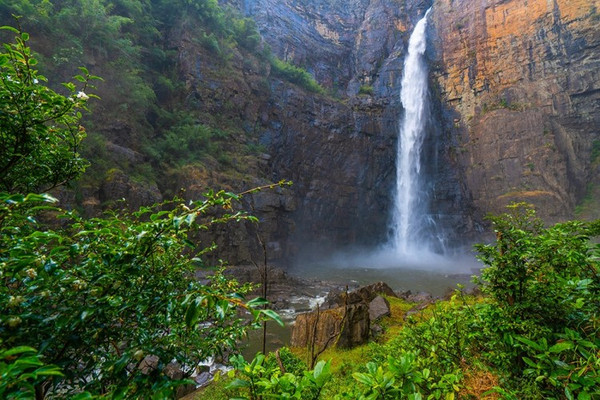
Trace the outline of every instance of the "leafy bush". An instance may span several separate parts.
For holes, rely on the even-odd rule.
[[[6,399],[12,399],[35,398],[35,386],[49,377],[56,376],[63,376],[59,368],[54,365],[46,365],[41,361],[40,356],[35,349],[25,346],[21,346],[6,350],[0,351],[0,397]]]
[[[331,376],[331,362],[319,361],[312,371],[294,368],[287,370],[282,361],[281,366],[267,360],[265,356],[259,353],[250,363],[246,362],[242,356],[233,356],[231,361],[235,369],[233,373],[238,376],[229,384],[228,388],[237,390],[242,399],[256,400],[266,398],[275,398],[316,400],[320,398],[321,392],[324,386],[329,380]],[[297,368],[299,360],[295,360],[292,365]],[[290,361],[290,352],[285,356]]]
[[[282,60],[273,55],[270,58],[273,74],[299,86],[309,91],[316,93],[324,93],[324,89],[318,84],[312,75],[305,70]]]
[[[157,161],[164,164],[181,166],[201,160],[204,156],[210,156],[217,158],[223,153],[226,142],[228,135],[225,131],[200,123],[189,113],[180,112],[176,114],[176,121],[174,125],[148,145],[146,150]]]
[[[205,229],[209,224],[251,218],[240,212],[198,223],[199,219],[214,206],[229,209],[237,196],[221,192],[188,206],[176,201],[161,206],[173,209],[145,208],[133,214],[86,220],[58,209],[54,209],[67,228],[40,230],[36,223],[38,213],[54,200],[49,196],[3,195],[0,199],[0,261],[3,284],[0,290],[0,307],[5,311],[1,318],[0,338],[4,346],[29,346],[39,349],[47,362],[61,366],[64,376],[48,385],[50,390],[66,390],[70,393],[86,390],[92,392],[140,396],[144,393],[160,392],[169,393],[177,383],[169,380],[162,371],[174,360],[188,369],[196,363],[233,347],[249,328],[238,314],[239,307],[251,311],[257,319],[260,314],[275,317],[269,310],[255,310],[263,301],[244,302],[243,297],[250,289],[224,277],[219,269],[206,286],[192,277],[205,249],[187,239],[191,230]],[[147,356],[157,358],[155,370],[143,368]]]
[[[410,318],[397,336],[384,345],[374,346],[372,361],[362,370],[352,374],[362,387],[357,390],[347,390],[338,398],[410,398],[453,399],[462,391],[465,366],[491,371],[500,378],[500,386],[487,388],[508,399],[540,398],[595,399],[600,393],[600,317],[600,276],[598,266],[600,245],[590,245],[590,239],[598,235],[600,222],[587,223],[572,221],[545,228],[532,209],[523,204],[509,206],[509,213],[490,217],[497,236],[496,243],[477,246],[482,261],[488,266],[478,281],[487,297],[474,303],[458,291],[450,301],[438,303],[427,310],[417,319]]]
[[[69,83],[63,85],[69,90],[70,96],[60,95],[43,84],[48,80],[34,69],[37,63],[28,46],[29,35],[11,27],[1,27],[16,34],[14,43],[4,44],[0,56],[0,143],[2,154],[0,160],[0,190],[11,192],[44,191],[62,184],[80,175],[88,163],[77,154],[81,140],[85,137],[85,131],[79,123],[81,116],[80,110],[85,110],[88,98],[93,95],[85,92],[90,88],[89,81],[99,78],[89,74],[87,70],[82,68],[83,75],[74,77],[82,84],[78,91],[75,84]],[[44,142],[45,146],[40,146],[39,142]]]
[[[557,224],[545,229],[533,210],[523,203],[511,205],[507,214],[490,218],[497,235],[496,244],[477,246],[483,260],[489,267],[482,272],[482,288],[490,297],[491,302],[481,315],[490,348],[488,359],[497,363],[512,388],[517,394],[526,386],[539,396],[560,396],[585,398],[600,393],[600,380],[593,370],[598,363],[598,350],[600,346],[600,276],[598,266],[598,245],[590,246],[590,238],[599,234],[598,222],[588,224],[577,221]]]

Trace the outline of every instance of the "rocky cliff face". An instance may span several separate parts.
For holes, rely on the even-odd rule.
[[[572,217],[575,207],[592,187],[598,184],[593,151],[600,137],[600,28],[599,1],[531,0],[526,2],[511,0],[437,0],[434,5],[435,34],[433,40],[436,45],[435,78],[439,85],[444,111],[444,127],[458,139],[457,146],[452,148],[452,156],[462,167],[465,182],[473,198],[477,214],[501,211],[504,205],[513,201],[526,201],[536,205],[541,215],[550,222]]]
[[[598,185],[595,159],[600,136],[599,29],[599,1],[544,1],[436,0],[433,5],[429,58],[432,71],[432,122],[428,128],[424,155],[432,200],[431,207],[458,236],[474,230],[487,212],[502,212],[505,205],[515,200],[533,203],[548,223],[572,217],[576,205]],[[349,100],[325,106],[323,102],[298,98],[299,92],[273,87],[272,112],[280,116],[293,110],[301,110],[303,123],[295,124],[281,117],[281,128],[267,129],[276,175],[294,179],[299,200],[298,219],[309,237],[327,236],[335,241],[351,243],[369,237],[383,238],[393,183],[397,123],[401,110],[398,95],[406,45],[413,26],[431,4],[422,1],[396,2],[391,0],[302,2],[293,0],[247,0],[242,3],[245,12],[256,19],[264,38],[279,56],[306,67],[323,84],[349,96]],[[372,96],[356,96],[361,86],[372,86]],[[360,229],[352,226],[359,221]]]
[[[287,178],[293,180],[298,207],[295,213],[297,224],[295,241],[339,245],[366,245],[380,243],[386,239],[395,175],[395,164],[399,118],[402,111],[399,96],[401,74],[409,36],[415,24],[431,4],[422,1],[398,3],[392,0],[366,0],[304,2],[293,0],[249,0],[239,4],[245,12],[256,20],[264,38],[279,56],[307,68],[326,87],[344,99],[337,101],[329,97],[307,95],[302,90],[280,83],[273,83],[267,112],[262,122],[262,142],[269,146],[274,179]],[[432,177],[428,186],[436,213],[460,235],[472,230],[473,224],[468,214],[470,202],[447,150],[453,138],[434,124],[430,124],[425,147],[427,163],[426,174]],[[440,106],[434,106],[431,110],[439,115]]]

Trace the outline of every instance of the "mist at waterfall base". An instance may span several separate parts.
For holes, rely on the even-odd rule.
[[[427,21],[431,8],[417,23],[410,36],[401,85],[400,98],[404,111],[400,119],[396,169],[396,182],[388,241],[375,249],[367,250],[350,249],[311,260],[306,259],[298,264],[296,273],[318,279],[337,281],[361,285],[383,280],[396,290],[425,291],[434,295],[443,295],[458,284],[469,286],[472,275],[478,272],[481,266],[469,248],[448,248],[446,227],[438,221],[441,217],[430,210],[431,187],[426,184],[421,163],[430,160],[422,160],[422,147],[427,131],[426,126],[430,117],[428,91],[428,67],[425,58],[427,39]]]

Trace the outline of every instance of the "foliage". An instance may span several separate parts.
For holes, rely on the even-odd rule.
[[[391,398],[399,398],[419,399],[423,398],[442,399],[452,399],[461,388],[460,381],[462,377],[460,365],[468,355],[468,343],[471,338],[469,332],[471,317],[466,300],[457,300],[458,293],[450,302],[438,303],[429,311],[432,315],[421,320],[410,317],[401,331],[385,345],[375,346],[372,352],[373,361],[367,364],[367,371],[354,373],[354,378],[364,387],[358,393],[350,392],[344,398],[382,399]]]
[[[270,56],[270,62],[272,67],[272,71],[274,75],[287,80],[309,91],[322,94],[324,90],[316,81],[313,76],[304,69],[300,68],[282,60],[274,56]]]
[[[143,208],[135,213],[85,220],[72,213],[48,207],[55,200],[47,195],[2,195],[0,210],[0,262],[3,282],[0,298],[0,308],[4,309],[0,337],[4,347],[27,345],[38,349],[46,361],[61,367],[65,377],[55,378],[49,388],[74,393],[85,390],[95,393],[143,396],[152,393],[170,393],[176,383],[164,376],[164,369],[173,360],[189,369],[199,361],[223,352],[227,348],[233,348],[248,328],[238,313],[238,308],[252,311],[256,321],[261,315],[277,318],[270,310],[256,309],[265,303],[261,300],[244,302],[243,297],[250,289],[224,277],[220,268],[207,286],[192,278],[200,257],[207,249],[188,239],[193,230],[206,229],[209,224],[252,218],[241,212],[228,213],[238,197],[230,193],[218,192],[188,206],[177,200],[151,208]],[[67,228],[39,230],[37,219],[42,210],[55,212]],[[227,213],[200,223],[201,218],[217,206]],[[146,356],[158,358],[154,368],[144,368]]]
[[[227,139],[229,135],[225,131],[200,123],[188,113],[181,113],[176,114],[178,117],[171,128],[165,130],[162,136],[151,143],[146,150],[149,154],[161,164],[172,165],[184,165],[192,163],[206,156],[212,156],[216,158],[223,154]]]
[[[100,78],[89,74],[85,68],[81,68],[82,74],[74,78],[81,83],[79,91],[74,83],[68,83],[64,85],[71,95],[65,96],[57,93],[43,84],[48,80],[34,69],[37,62],[27,44],[30,35],[12,27],[1,27],[16,34],[14,43],[4,44],[0,57],[0,96],[3,100],[0,104],[0,146],[3,150],[0,160],[0,189],[11,192],[46,191],[80,175],[88,163],[78,155],[78,149],[81,141],[85,136],[85,130],[80,126],[81,110],[85,110],[88,98],[95,95],[85,92],[91,88],[89,81]]]
[[[222,267],[216,270],[205,284],[194,278],[195,271],[204,265],[202,256],[213,248],[196,241],[196,233],[212,225],[236,221],[258,221],[237,208],[242,196],[222,191],[206,193],[203,200],[187,203],[176,199],[131,213],[113,214],[101,218],[85,219],[73,212],[55,207],[57,200],[48,194],[23,194],[4,191],[0,193],[0,296],[0,394],[8,398],[40,398],[46,397],[91,398],[97,395],[112,398],[172,398],[176,387],[189,381],[175,378],[173,369],[180,368],[184,377],[189,376],[198,362],[212,356],[222,355],[233,348],[246,331],[266,319],[281,320],[274,312],[264,308],[265,299],[244,300],[251,287],[224,277]],[[35,142],[10,145],[10,134],[2,137],[9,145],[0,148],[2,160],[18,160],[7,165],[21,168],[3,177],[4,186],[12,190],[24,190],[53,187],[76,176],[85,163],[72,148],[83,138],[83,127],[68,131],[82,116],[74,110],[84,108],[88,95],[83,92],[67,97],[58,95],[43,85],[46,80],[34,71],[26,34],[7,27],[18,35],[15,46],[5,46],[8,56],[2,58],[4,87],[9,95],[2,97],[1,105],[7,120],[17,118],[25,136],[37,135]],[[54,162],[77,166],[74,170],[59,176],[37,172],[52,167]],[[84,75],[75,77],[85,85],[93,77],[84,69]],[[29,94],[18,97],[10,97],[19,90]],[[252,325],[243,314],[244,310],[251,315]],[[66,87],[74,94],[74,83]]]
[[[358,92],[359,95],[367,95],[372,96],[374,93],[374,89],[372,85],[370,85],[364,84],[366,85],[361,85]]]
[[[254,400],[275,397],[281,399],[319,399],[324,386],[329,380],[331,376],[331,362],[319,361],[311,372],[299,367],[302,361],[293,357],[286,351],[286,362],[282,361],[281,366],[275,363],[272,356],[270,362],[260,353],[249,363],[244,360],[242,356],[233,356],[231,361],[235,369],[233,373],[240,377],[234,379],[227,387],[237,390],[240,395],[248,395],[236,398]]]
[[[586,224],[575,220],[545,228],[532,210],[522,203],[510,206],[507,214],[490,217],[497,235],[497,243],[477,246],[481,258],[488,266],[478,281],[487,297],[475,302],[458,290],[450,300],[435,304],[416,318],[411,316],[401,331],[386,344],[372,346],[372,362],[352,374],[361,387],[353,389],[344,388],[336,398],[359,398],[370,399],[403,398],[454,399],[462,392],[466,365],[481,370],[490,370],[500,377],[501,386],[489,388],[508,399],[543,398],[592,399],[600,395],[600,352],[600,276],[598,272],[599,246],[590,244],[590,238],[598,235],[598,222]]]
[[[155,151],[157,141],[174,143],[181,127],[187,139],[199,129],[202,136],[202,156],[196,156],[195,151],[182,146],[177,149],[184,156],[168,166],[178,168],[184,159],[203,163],[205,152],[225,166],[231,155],[245,152],[244,143],[233,140],[226,146],[212,143],[213,133],[220,131],[232,132],[218,120],[199,114],[197,108],[189,104],[183,89],[185,82],[177,72],[177,52],[170,39],[175,33],[170,31],[181,26],[196,41],[200,41],[208,51],[207,63],[213,68],[229,72],[228,60],[240,51],[249,58],[259,57],[265,71],[269,62],[264,55],[260,36],[254,22],[228,7],[222,6],[215,0],[146,1],[142,0],[71,0],[56,2],[44,0],[5,0],[0,3],[0,24],[11,24],[10,14],[21,15],[23,23],[31,33],[39,51],[36,57],[40,71],[46,76],[53,77],[60,82],[75,74],[73,65],[93,65],[96,71],[108,80],[95,91],[104,99],[96,113],[85,117],[85,124],[91,133],[107,135],[110,142],[115,142],[112,132],[119,129],[117,145],[143,153],[134,163],[110,153],[102,155],[95,152],[96,140],[91,145],[84,140],[82,151],[94,167],[94,174],[84,175],[82,185],[95,185],[105,177],[101,174],[113,168],[119,168],[129,175],[136,175],[149,166],[160,166],[152,178],[166,181],[165,159],[173,158],[167,152]],[[178,119],[181,115],[194,113],[194,123],[179,124]],[[244,163],[235,164],[235,169],[246,169]],[[238,126],[237,134],[244,135],[237,121],[231,121]],[[73,131],[83,137],[84,131]],[[50,85],[55,91],[60,88]]]
[[[598,224],[587,224],[576,221],[558,224],[549,228],[543,228],[540,220],[535,217],[535,213],[520,203],[509,207],[511,212],[499,217],[491,217],[497,236],[497,244],[477,246],[482,261],[489,266],[482,274],[483,290],[491,296],[495,303],[506,315],[506,319],[525,323],[530,322],[541,328],[553,329],[564,326],[576,326],[586,321],[600,304],[597,297],[600,282],[598,274],[597,263],[592,255],[589,243],[590,236],[598,234]]]
[[[52,376],[63,376],[59,368],[54,365],[44,365],[35,349],[25,346],[20,346],[6,350],[0,351],[0,397],[6,399],[14,399],[35,398],[35,385]]]
[[[522,203],[511,205],[507,214],[490,218],[498,237],[495,244],[478,246],[482,260],[489,266],[482,274],[483,291],[490,296],[491,304],[480,312],[481,327],[487,339],[489,349],[485,356],[507,376],[510,388],[518,392],[526,387],[538,396],[561,396],[586,398],[600,390],[600,381],[597,372],[600,331],[599,317],[600,303],[600,275],[598,269],[598,245],[590,246],[590,238],[599,234],[598,222],[588,223],[573,221],[544,228],[531,209]]]
[[[592,140],[592,145],[590,157],[590,162],[593,164],[597,161],[600,156],[600,140]]]

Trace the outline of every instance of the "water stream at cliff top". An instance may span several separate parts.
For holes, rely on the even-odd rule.
[[[425,199],[422,189],[421,162],[421,150],[425,133],[425,121],[427,117],[428,87],[428,68],[425,60],[427,19],[431,9],[429,9],[421,20],[417,23],[409,40],[408,53],[405,59],[403,75],[401,83],[401,100],[404,110],[404,114],[399,129],[398,146],[396,168],[396,187],[391,229],[391,236],[389,244],[393,251],[401,255],[407,255],[419,253],[426,249],[428,241],[422,233],[424,228],[431,225],[432,221],[428,220]]]

